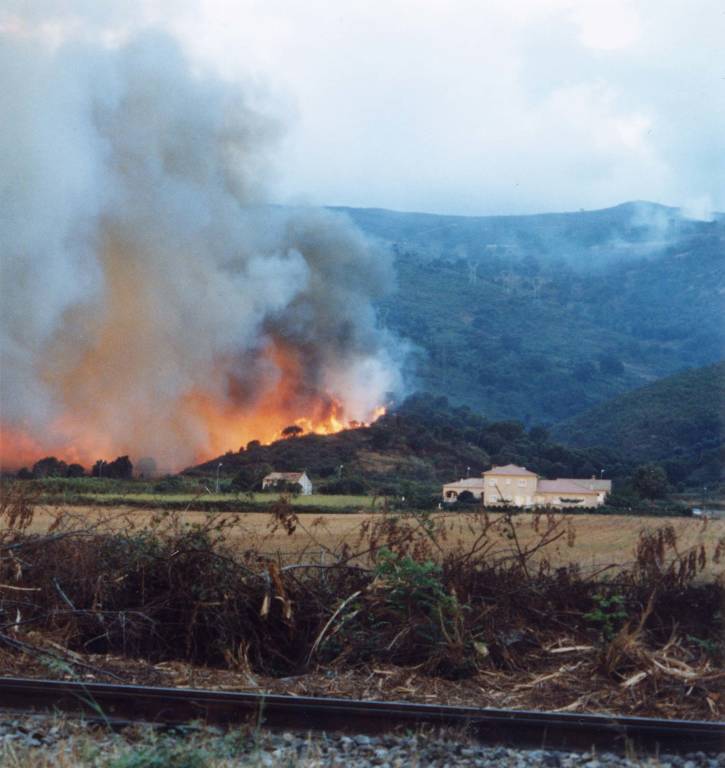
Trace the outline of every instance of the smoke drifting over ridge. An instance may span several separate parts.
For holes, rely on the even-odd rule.
[[[257,438],[270,440],[285,426],[296,421],[324,431],[372,418],[387,394],[400,386],[395,340],[377,326],[372,301],[389,290],[394,278],[389,255],[374,248],[346,218],[325,210],[283,209],[264,205],[264,179],[279,127],[253,109],[238,88],[193,72],[176,44],[164,35],[148,33],[117,49],[75,44],[44,52],[37,44],[0,35],[0,84],[3,124],[0,134],[0,420],[3,426],[0,459],[8,467],[52,453],[83,461],[120,454],[153,455],[162,466],[178,467]]]

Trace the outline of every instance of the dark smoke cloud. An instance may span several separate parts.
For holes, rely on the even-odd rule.
[[[280,373],[265,351],[273,341],[292,351],[302,371],[305,395],[337,398],[349,419],[364,420],[400,382],[395,341],[378,328],[371,301],[389,290],[394,280],[389,255],[373,246],[346,218],[328,211],[265,206],[265,185],[280,125],[254,108],[243,91],[192,70],[174,40],[149,32],[116,49],[78,43],[50,50],[7,33],[0,37],[0,253],[1,257],[0,414],[5,427],[20,428],[44,446],[71,442],[93,431],[98,446],[157,457],[164,465],[180,466],[211,449],[207,421],[184,404],[193,393],[223,405],[253,408],[261,392],[274,387]]]

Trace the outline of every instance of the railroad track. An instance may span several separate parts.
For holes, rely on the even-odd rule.
[[[460,727],[483,742],[554,749],[588,749],[592,747],[612,751],[635,749],[645,751],[716,752],[725,750],[725,722],[672,720],[587,714],[570,714],[407,703],[254,694],[236,692],[12,678],[0,678],[0,708],[33,712],[61,711],[116,725],[139,721],[169,726],[199,721],[220,725],[256,723],[272,728],[376,733],[398,729],[416,729],[422,726]]]

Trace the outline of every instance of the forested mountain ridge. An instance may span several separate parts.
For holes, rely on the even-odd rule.
[[[581,448],[596,446],[615,450],[625,459],[631,461],[659,461],[665,466],[671,481],[676,482],[688,478],[692,481],[713,481],[719,478],[722,465],[721,449],[725,418],[725,361],[714,365],[676,374],[602,404],[554,427],[551,434],[555,439],[570,446]]]
[[[409,387],[447,396],[455,403],[466,404],[493,419],[520,419],[526,424],[554,424],[607,400],[685,368],[706,365],[720,359],[725,345],[721,320],[725,287],[725,216],[717,215],[710,221],[692,221],[682,217],[678,210],[648,203],[631,203],[600,211],[545,215],[468,218],[354,209],[343,209],[359,226],[394,250],[398,279],[397,290],[379,306],[381,322],[414,344],[415,352],[408,358]]]

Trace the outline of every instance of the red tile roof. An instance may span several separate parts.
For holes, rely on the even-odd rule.
[[[475,488],[484,488],[484,479],[479,477],[480,478],[470,478],[462,479],[445,484],[445,488],[452,487]]]
[[[302,476],[305,472],[273,472],[263,477],[263,482],[268,480],[272,481],[283,480],[291,482],[297,482]]]
[[[536,473],[530,471],[523,467],[512,464],[501,466],[495,466],[483,473],[484,476],[491,475],[525,476],[532,476],[537,477]]]
[[[537,487],[537,492],[552,493],[567,493],[577,495],[587,494],[590,495],[597,494],[597,490],[593,490],[580,483],[587,481],[579,481],[572,479],[563,478],[554,480],[539,480]]]
[[[607,492],[611,492],[612,488],[612,481],[608,480],[593,478],[591,479],[577,479],[576,482],[593,490],[601,492],[603,491]]]

